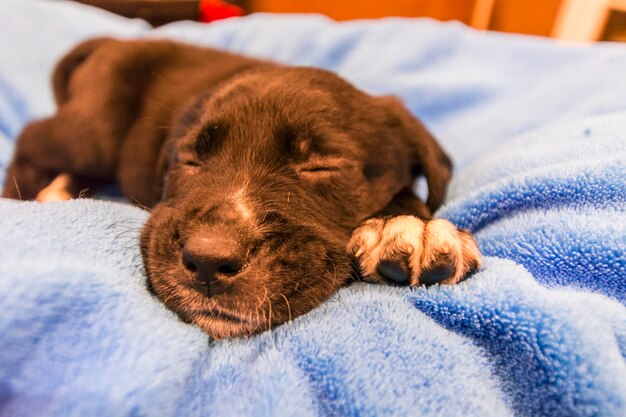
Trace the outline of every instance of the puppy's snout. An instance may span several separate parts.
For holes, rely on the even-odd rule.
[[[230,276],[235,275],[242,270],[246,262],[246,251],[235,239],[219,237],[192,236],[185,242],[182,252],[182,260],[185,267],[194,274],[197,280],[207,284],[210,289],[217,276]]]

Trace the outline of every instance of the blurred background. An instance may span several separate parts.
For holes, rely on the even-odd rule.
[[[391,1],[369,0],[160,0],[76,0],[130,17],[139,17],[157,26],[177,20],[196,20],[208,22],[239,15],[260,12],[285,13],[320,13],[337,20],[386,17],[384,16],[428,17],[443,21],[456,20],[478,29],[552,37],[564,40],[581,42],[605,40],[626,42],[626,0],[399,0]]]

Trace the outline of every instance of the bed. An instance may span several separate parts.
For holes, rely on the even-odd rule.
[[[544,39],[472,31],[461,24],[398,18],[337,23],[320,16],[260,14],[208,24],[178,22],[154,29],[142,21],[126,19],[89,7],[63,1],[3,0],[0,11],[0,181],[10,159],[15,139],[25,122],[54,112],[48,77],[55,61],[78,41],[95,36],[166,38],[217,47],[292,64],[328,67],[372,94],[396,94],[425,122],[455,161],[455,174],[444,206],[435,214],[473,232],[485,257],[483,269],[456,287],[404,288],[355,283],[306,315],[254,337],[214,342],[195,327],[182,323],[146,291],[137,235],[148,213],[123,202],[83,199],[47,204],[0,199],[0,416],[498,416],[626,416],[626,47],[618,44],[566,45]]]

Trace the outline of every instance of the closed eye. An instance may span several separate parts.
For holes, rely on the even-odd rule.
[[[301,172],[312,172],[310,173],[319,172],[338,172],[339,168],[338,167],[328,166],[311,166],[309,167],[302,167],[298,170]]]
[[[200,172],[201,170],[201,163],[197,161],[193,160],[187,160],[185,161],[181,161],[180,166],[179,164],[180,170],[180,172],[186,175],[194,175]]]
[[[315,181],[313,182],[330,180],[337,177],[341,172],[341,168],[336,166],[316,165],[310,165],[306,166],[301,166],[296,168],[296,171],[299,177],[307,181]]]
[[[326,156],[322,157],[314,156],[305,162],[297,164],[294,167],[295,171],[300,175],[305,178],[316,180],[328,178],[332,178],[348,169],[354,165],[352,161],[346,158],[338,156]]]
[[[194,153],[184,150],[176,153],[175,159],[175,164],[181,167],[192,168],[200,167],[201,165],[200,161],[199,161]]]
[[[182,164],[189,167],[198,167],[201,165],[198,161],[192,160],[187,160],[185,161],[181,161]]]

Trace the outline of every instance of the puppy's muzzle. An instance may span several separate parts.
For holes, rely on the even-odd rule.
[[[234,279],[244,268],[247,262],[247,250],[235,237],[225,236],[211,236],[205,232],[198,232],[185,241],[182,251],[182,262],[186,269],[193,274],[198,289],[209,297],[223,292],[222,284],[224,280]]]

